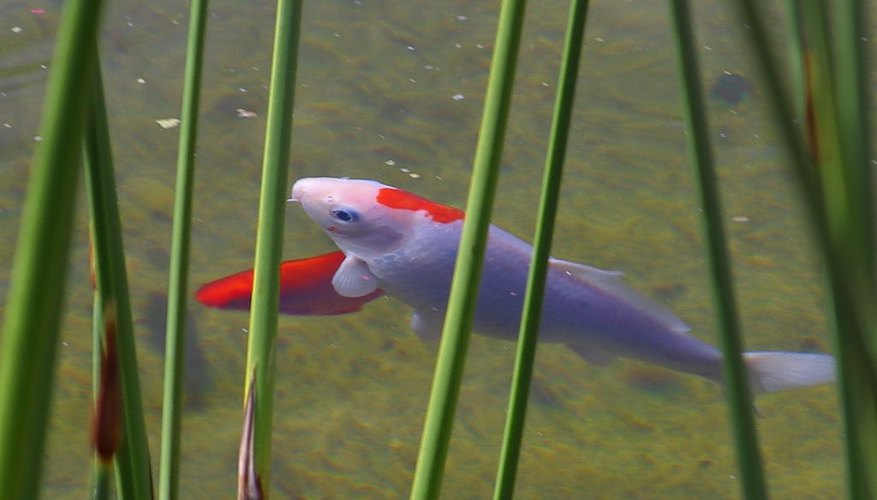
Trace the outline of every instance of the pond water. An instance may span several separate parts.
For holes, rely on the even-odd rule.
[[[316,175],[373,178],[457,207],[465,202],[499,2],[326,0],[305,3],[289,180]],[[555,256],[624,272],[630,285],[674,309],[703,340],[716,341],[693,173],[688,161],[667,6],[662,2],[595,2],[590,14],[555,245]],[[272,491],[276,498],[400,498],[409,492],[436,351],[409,331],[409,310],[399,302],[381,298],[356,315],[320,318],[282,317],[278,332]],[[734,498],[740,491],[722,389],[707,381],[624,360],[605,367],[591,366],[561,346],[540,347],[516,493],[521,498]],[[829,351],[824,293],[805,220],[771,127],[740,29],[722,4],[698,1],[696,13],[705,85],[713,85],[726,72],[743,76],[743,89],[714,93],[709,103],[747,347],[751,350]],[[165,292],[178,129],[163,129],[156,120],[179,117],[188,5],[178,2],[113,2],[105,14],[101,48],[153,462],[158,457]],[[274,16],[272,2],[219,0],[211,3],[198,152],[191,287],[252,266]],[[183,498],[229,497],[235,489],[248,316],[244,313],[206,309],[192,300],[190,362],[181,484]],[[32,3],[13,0],[0,4],[0,231],[0,305],[5,299],[30,157],[37,141],[39,112],[60,6],[56,0]],[[532,233],[568,4],[552,0],[529,5],[494,222],[527,240]],[[91,292],[88,279],[85,211],[81,195],[44,481],[45,498],[82,498],[89,489],[90,467]],[[777,498],[838,496],[843,490],[840,420],[833,386],[761,396],[759,428],[771,492]],[[513,344],[475,336],[471,344],[443,491],[447,498],[486,498],[492,492],[514,355]],[[285,257],[294,258],[330,251],[334,246],[295,204],[287,212]]]

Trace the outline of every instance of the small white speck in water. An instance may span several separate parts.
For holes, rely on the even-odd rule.
[[[180,125],[180,120],[176,118],[166,118],[162,119],[157,119],[155,120],[158,125],[164,129],[171,129],[176,127]]]

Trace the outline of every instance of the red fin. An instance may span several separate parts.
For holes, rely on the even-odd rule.
[[[281,313],[296,315],[336,315],[359,311],[365,304],[384,294],[380,289],[361,297],[344,297],[337,294],[332,285],[332,278],[345,257],[341,251],[330,253],[308,258],[286,261],[280,264],[280,294],[279,309]],[[206,306],[223,309],[249,310],[253,284],[253,270],[247,270],[205,284],[196,293],[196,299]]]
[[[425,210],[431,219],[440,223],[449,223],[464,218],[464,212],[459,209],[434,202],[429,200],[396,188],[381,188],[378,193],[376,200],[379,204],[392,208],[415,211],[420,210]]]

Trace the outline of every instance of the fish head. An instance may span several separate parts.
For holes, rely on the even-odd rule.
[[[390,252],[399,246],[411,231],[412,218],[409,213],[401,212],[381,204],[377,200],[382,189],[396,189],[373,180],[337,178],[303,178],[293,184],[291,201],[300,203],[308,216],[321,226],[324,230],[345,253],[354,253],[361,257],[375,256]]]
[[[462,221],[464,214],[461,210],[425,199],[400,189],[371,180],[340,178],[303,178],[293,184],[291,201],[300,203],[308,215],[323,228],[341,250],[365,258],[381,255],[394,251],[405,243],[408,238],[416,237],[418,230],[432,224],[447,224]]]

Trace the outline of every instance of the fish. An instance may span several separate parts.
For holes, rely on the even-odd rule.
[[[463,211],[373,180],[342,178],[316,177],[299,179],[292,187],[290,201],[299,203],[307,215],[321,227],[341,251],[307,280],[324,280],[319,289],[323,299],[361,300],[353,305],[312,305],[317,312],[346,313],[381,295],[397,299],[413,309],[411,328],[421,337],[434,339],[440,337],[465,215]],[[538,341],[563,344],[586,361],[602,366],[618,358],[632,359],[722,383],[722,352],[692,334],[689,326],[663,305],[633,290],[623,282],[622,273],[551,257],[549,265]],[[532,248],[527,242],[494,225],[490,226],[472,330],[482,335],[511,341],[517,338]],[[835,377],[835,358],[819,353],[764,351],[743,353],[752,389],[756,394],[830,383]],[[306,260],[297,262],[305,273]]]

